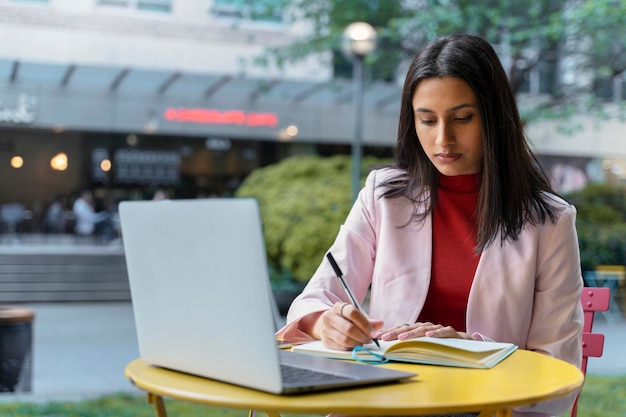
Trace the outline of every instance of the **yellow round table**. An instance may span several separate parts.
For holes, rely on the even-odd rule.
[[[356,415],[419,415],[473,412],[481,411],[481,416],[510,416],[513,407],[529,405],[570,395],[582,387],[584,377],[579,369],[563,361],[530,351],[518,350],[494,367],[488,370],[394,363],[382,366],[414,372],[419,375],[403,382],[301,395],[275,395],[174,371],[152,366],[141,359],[136,359],[127,365],[124,373],[131,383],[148,393],[149,402],[154,403],[157,416],[167,417],[163,397],[213,406],[263,411],[270,416],[278,416],[280,412],[323,414],[332,413]]]

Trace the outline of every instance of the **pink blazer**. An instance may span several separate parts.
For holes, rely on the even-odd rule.
[[[556,209],[558,221],[533,226],[528,223],[517,240],[501,245],[498,239],[482,253],[469,295],[466,322],[467,333],[479,333],[484,339],[513,343],[524,349],[532,350],[561,359],[580,367],[582,355],[581,338],[583,315],[580,299],[583,284],[575,222],[576,209],[560,198],[551,195],[545,197]],[[430,216],[421,226],[398,227],[406,224],[412,211],[412,204],[406,199],[380,199],[376,185],[393,173],[391,169],[372,171],[330,249],[341,268],[356,297],[362,302],[370,288],[369,317],[383,320],[386,326],[416,321],[424,304],[430,281],[432,241],[432,224]],[[304,316],[331,308],[338,301],[349,301],[327,261],[323,260],[301,295],[296,298],[289,311],[286,325],[277,333],[286,340],[299,341],[311,338],[297,329],[298,323]],[[525,417],[555,415],[565,412],[574,400],[572,396],[565,400],[544,403],[521,414]]]

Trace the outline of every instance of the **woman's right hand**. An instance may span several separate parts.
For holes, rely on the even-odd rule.
[[[319,338],[327,348],[342,350],[350,350],[355,347],[371,342],[376,333],[382,328],[383,324],[382,320],[374,320],[370,319],[351,304],[344,302],[339,302],[334,304],[332,308],[327,310],[318,317],[313,330],[315,337]]]

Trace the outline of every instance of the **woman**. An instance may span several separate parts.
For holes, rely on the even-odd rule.
[[[291,305],[286,326],[277,333],[281,339],[297,342],[319,338],[330,348],[349,349],[375,338],[386,340],[426,336],[463,338],[514,343],[524,349],[534,350],[580,366],[583,313],[579,299],[583,287],[575,223],[575,208],[556,195],[528,146],[519,113],[504,70],[493,48],[480,37],[461,34],[438,39],[426,46],[413,60],[403,86],[395,166],[372,171],[330,250],[357,298],[362,301],[370,290],[369,315],[362,314],[350,304],[329,263],[324,260],[301,295]],[[574,396],[517,412],[525,416],[543,416],[563,413],[572,403]]]

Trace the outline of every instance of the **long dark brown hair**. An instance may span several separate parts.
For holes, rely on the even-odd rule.
[[[422,148],[415,129],[415,119],[412,101],[415,90],[420,81],[434,77],[456,77],[465,81],[471,88],[476,96],[483,129],[483,151],[482,175],[477,207],[477,250],[482,251],[499,237],[502,244],[508,239],[516,240],[527,222],[533,224],[544,223],[548,217],[553,223],[556,217],[554,208],[546,199],[545,193],[554,193],[546,176],[528,145],[519,112],[504,69],[493,47],[486,41],[479,37],[467,34],[457,34],[440,38],[426,45],[412,61],[403,86],[399,119],[395,166],[403,171],[380,186],[384,187],[383,198],[406,197],[414,203],[413,215],[409,221],[423,222],[435,207],[439,173]]]

